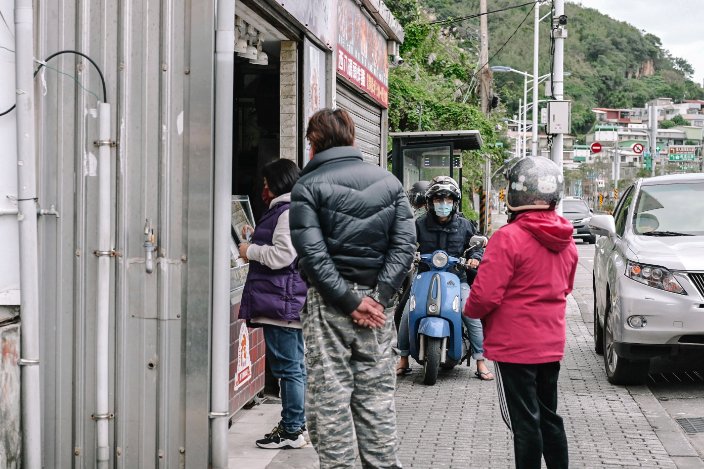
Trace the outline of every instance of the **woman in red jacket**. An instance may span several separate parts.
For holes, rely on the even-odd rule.
[[[514,436],[515,468],[540,469],[543,456],[548,469],[568,467],[568,447],[562,419],[557,413],[557,385],[561,359],[564,354],[566,297],[572,291],[578,257],[572,236],[572,225],[554,211],[564,191],[562,171],[555,163],[544,157],[521,158],[509,166],[505,174],[508,180],[507,202],[510,222],[493,234],[486,248],[482,262],[464,310],[464,315],[483,320],[485,356],[494,361],[502,416]]]

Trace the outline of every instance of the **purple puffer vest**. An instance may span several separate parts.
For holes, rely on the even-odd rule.
[[[239,315],[239,319],[249,319],[260,317],[286,321],[300,320],[300,312],[306,299],[307,287],[298,270],[297,265],[298,257],[289,266],[274,270],[256,261],[250,260],[248,273],[242,296]],[[284,202],[275,205],[264,213],[253,235],[252,244],[272,246],[273,234],[279,218],[282,213],[289,209],[290,203]]]

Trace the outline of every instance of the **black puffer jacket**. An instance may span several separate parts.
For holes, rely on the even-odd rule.
[[[443,224],[438,223],[433,214],[430,212],[416,220],[416,227],[418,242],[418,251],[422,254],[429,254],[439,249],[446,251],[451,256],[456,257],[460,257],[468,247],[470,242],[471,237],[478,233],[471,222],[455,213],[450,220]],[[482,260],[484,248],[474,249],[469,256],[470,259]],[[462,281],[467,280],[467,275],[464,268],[456,271]]]
[[[353,147],[336,147],[316,154],[303,170],[301,177],[293,189],[290,210],[290,224],[292,241],[299,257],[299,266],[309,282],[318,290],[327,303],[334,305],[345,313],[352,313],[362,301],[349,287],[346,280],[377,289],[379,301],[387,307],[399,287],[411,264],[416,247],[416,235],[411,207],[399,181],[387,171],[376,166],[363,162],[361,152]]]

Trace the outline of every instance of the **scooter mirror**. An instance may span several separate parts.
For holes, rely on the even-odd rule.
[[[475,247],[484,247],[486,246],[488,242],[488,238],[484,236],[478,235],[474,235],[470,240],[470,247],[474,248]]]

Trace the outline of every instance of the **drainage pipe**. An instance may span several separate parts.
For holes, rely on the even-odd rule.
[[[21,412],[23,435],[23,467],[27,469],[40,469],[42,464],[40,372],[39,363],[39,279],[37,213],[35,131],[34,116],[33,53],[33,0],[15,0],[16,108],[17,123],[18,207],[20,278],[21,330],[21,358],[17,361],[21,368]]]
[[[213,246],[213,280],[211,360],[211,410],[209,415],[211,423],[211,463],[213,469],[226,469],[228,465],[228,452],[227,445],[229,406],[228,402],[230,318],[230,254],[229,250],[231,217],[232,131],[234,92],[234,38],[235,4],[234,0],[218,0],[216,13],[215,59],[215,130],[214,141],[215,155],[214,159]]]
[[[94,253],[98,257],[96,303],[96,412],[93,417],[96,421],[96,440],[97,445],[96,460],[98,469],[107,469],[109,465],[110,454],[109,441],[109,420],[111,416],[109,409],[109,325],[110,261],[112,254],[110,231],[111,212],[110,207],[110,193],[111,189],[110,174],[110,105],[106,103],[98,103],[99,133],[99,138],[96,143],[99,147],[98,156],[98,248]]]

